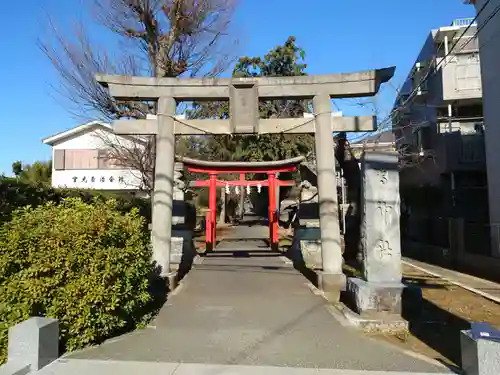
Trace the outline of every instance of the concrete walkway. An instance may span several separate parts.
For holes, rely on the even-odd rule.
[[[307,368],[274,367],[270,366],[217,365],[211,364],[160,363],[152,362],[122,362],[108,361],[71,359],[52,364],[38,372],[39,375],[58,375],[62,374],[79,375],[86,375],[90,374],[103,375],[135,375],[139,374],[156,375],[271,375],[430,375],[430,373],[400,372],[389,372],[327,369]]]
[[[334,319],[327,309],[326,301],[321,297],[313,294],[304,277],[283,261],[279,254],[258,252],[256,256],[230,257],[223,253],[208,256],[190,272],[162,309],[159,315],[150,327],[109,341],[98,347],[88,349],[68,355],[65,359],[90,359],[114,363],[130,362],[131,366],[135,363],[167,363],[286,367],[305,369],[301,373],[308,374],[307,369],[338,369],[411,372],[418,373],[449,373],[447,369],[409,355],[389,345],[364,337],[361,333],[344,327]],[[237,367],[238,371],[199,371],[203,374],[231,374],[256,372]],[[263,371],[262,373],[277,374],[282,372]]]
[[[500,303],[500,284],[456,271],[408,258],[403,258],[404,263],[419,270],[427,273],[430,275],[444,279],[451,283],[473,292],[493,301]]]

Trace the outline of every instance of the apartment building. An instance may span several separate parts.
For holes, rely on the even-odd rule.
[[[402,168],[400,177],[402,187],[415,187],[432,186],[446,193],[441,207],[432,206],[435,215],[460,216],[466,212],[469,217],[487,217],[487,200],[484,142],[484,124],[480,59],[476,34],[477,26],[472,19],[457,19],[450,25],[431,30],[395,102],[392,122],[397,148],[402,155]]]
[[[479,52],[481,60],[484,111],[486,163],[488,182],[490,229],[492,244],[492,255],[500,258],[500,148],[498,144],[500,137],[500,0],[465,0],[465,4],[474,4],[478,13],[477,18],[478,29],[477,36],[479,43]]]

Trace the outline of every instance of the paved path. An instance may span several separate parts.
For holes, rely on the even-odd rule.
[[[391,346],[365,337],[361,334],[338,323],[329,312],[325,300],[312,292],[305,278],[288,265],[277,254],[265,253],[255,257],[241,257],[233,258],[217,254],[206,257],[201,264],[196,265],[169,299],[152,326],[107,342],[98,347],[88,349],[68,355],[66,359],[89,359],[107,361],[130,361],[131,366],[135,363],[168,363],[230,365],[272,366],[317,369],[387,370],[428,373],[449,372],[442,367],[406,354]],[[241,370],[222,371],[216,370],[198,372],[204,374],[214,374],[259,373],[258,367],[253,371]],[[262,373],[279,374],[280,371],[263,371]]]
[[[500,284],[456,271],[408,258],[403,258],[405,263],[415,268],[434,276],[442,278],[451,283],[473,292],[498,303],[500,303]]]
[[[41,375],[86,375],[90,374],[97,375],[135,375],[139,374],[156,375],[266,375],[429,375],[429,373],[401,372],[379,372],[351,370],[300,368],[261,366],[223,365],[171,363],[143,362],[122,362],[72,359],[59,362],[48,366],[36,374]]]

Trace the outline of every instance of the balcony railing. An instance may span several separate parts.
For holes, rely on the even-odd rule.
[[[485,155],[484,134],[462,134],[459,132],[454,132],[452,133],[445,133],[441,135],[446,147],[447,170],[459,170],[480,169],[485,167]]]
[[[467,27],[471,25],[476,25],[475,19],[473,18],[463,18],[461,19],[457,19],[452,22],[452,26],[463,27]]]
[[[485,163],[485,152],[484,135],[477,134],[475,135],[462,135],[461,140],[460,158],[460,162],[464,164],[469,163]]]

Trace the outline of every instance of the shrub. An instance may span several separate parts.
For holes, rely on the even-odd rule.
[[[59,203],[64,199],[70,197],[76,197],[80,198],[85,202],[92,202],[96,200],[105,201],[109,199],[115,199],[117,203],[117,209],[122,212],[127,212],[134,208],[138,208],[141,215],[143,215],[149,223],[151,218],[151,204],[149,199],[144,199],[138,198],[126,192],[120,193],[113,193],[94,190],[62,189],[55,189],[45,184],[29,184],[13,178],[0,177],[0,222],[10,220],[11,213],[18,208],[29,205],[33,207],[49,202]]]
[[[5,360],[7,328],[32,316],[47,316],[59,319],[62,348],[70,351],[100,342],[107,338],[136,327],[144,318],[151,299],[148,289],[148,281],[152,271],[150,259],[149,234],[144,229],[144,220],[135,208],[126,213],[117,212],[115,200],[97,201],[90,205],[78,198],[69,198],[56,205],[53,201],[34,208],[27,207],[14,211],[10,222],[4,222],[0,228],[0,340],[1,359]]]

